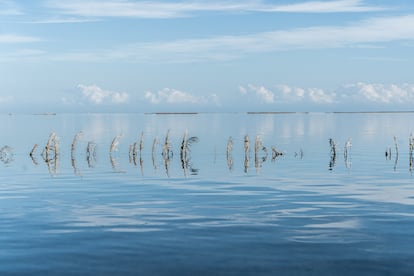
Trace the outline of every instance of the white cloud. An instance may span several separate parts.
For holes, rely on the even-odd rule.
[[[6,43],[10,44],[15,43],[13,44],[22,43],[27,43],[38,42],[42,40],[36,37],[19,35],[11,34],[0,34],[0,44],[2,43]]]
[[[144,96],[146,100],[153,104],[167,103],[172,104],[186,104],[184,103],[193,104],[201,104],[212,103],[216,105],[220,103],[219,97],[215,94],[209,95],[208,97],[196,96],[192,94],[174,89],[169,88],[165,88],[155,93],[156,92],[147,91]]]
[[[150,92],[152,91],[147,91],[145,94],[145,98],[149,101],[154,104],[165,103],[199,103],[203,100],[188,93],[177,90],[176,89],[164,88],[156,93]]]
[[[23,22],[21,23],[34,24],[61,24],[78,23],[97,22],[100,20],[98,19],[80,18],[72,17],[53,17],[49,18],[43,19]]]
[[[156,93],[150,92],[152,91],[147,91],[145,94],[145,99],[149,100],[150,102],[154,104],[165,103],[198,103],[199,101],[200,100],[196,97],[188,93],[177,90],[176,89],[164,88]]]
[[[315,110],[323,111],[342,110],[366,110],[375,109],[394,110],[400,108],[406,108],[414,104],[414,84],[391,84],[358,82],[344,85],[334,89],[329,89],[318,87],[304,87],[292,86],[284,84],[267,87],[263,85],[252,85],[238,86],[239,93],[234,94],[235,98],[227,98],[226,102],[222,102],[219,96],[215,94],[200,96],[170,88],[165,88],[156,92],[148,91],[143,95],[144,99],[137,99],[138,102],[161,106],[166,108],[174,106],[182,107],[199,106],[212,108],[221,107],[227,110],[238,106],[242,108],[263,107],[273,107],[285,110],[304,110],[308,111]],[[105,90],[95,85],[85,85],[79,84],[79,88],[82,93],[83,99],[95,105],[126,103],[130,99],[129,94]],[[62,102],[67,105],[73,105],[80,102],[75,98],[62,98]],[[0,104],[8,102],[13,98],[0,97]]]
[[[285,85],[277,85],[270,87],[249,84],[245,86],[239,86],[240,96],[236,101],[244,99],[253,104],[280,105],[293,106],[297,104],[301,106],[311,105],[326,106],[351,106],[355,105],[362,106],[394,106],[414,104],[414,84],[390,84],[358,82],[341,86],[336,89],[328,89],[317,87],[300,87]],[[151,104],[169,104],[173,105],[186,104],[207,105],[222,106],[221,98],[216,94],[200,96],[170,88],[165,88],[156,92],[146,91],[144,95],[144,99]],[[95,85],[87,85],[79,84],[78,87],[81,90],[83,98],[96,105],[109,104],[119,104],[129,102],[130,96],[126,93],[105,90]],[[10,98],[0,98],[0,103],[12,100]],[[66,103],[71,103],[70,99],[62,99]]]
[[[351,84],[344,86],[344,92],[343,99],[346,99],[361,102],[367,102],[387,104],[410,104],[414,103],[414,84],[405,84],[399,85],[393,84],[367,83],[360,82],[355,84]]]
[[[0,15],[7,15],[5,16],[12,15],[21,15],[22,13],[17,5],[13,1],[5,0],[0,0]]]
[[[143,43],[131,44],[104,51],[69,53],[54,58],[59,59],[93,61],[124,60],[130,62],[154,61],[173,62],[199,62],[213,60],[225,60],[238,58],[253,53],[284,51],[303,49],[319,49],[353,47],[360,45],[380,45],[387,42],[401,42],[414,41],[414,15],[387,17],[379,17],[352,23],[344,26],[321,26],[264,32],[249,35],[225,36],[197,39],[188,39],[163,42]]]
[[[270,104],[275,103],[283,104],[284,103],[289,103],[306,102],[320,104],[325,104],[334,103],[336,99],[336,94],[333,92],[329,92],[319,88],[307,88],[293,87],[286,85],[277,85],[274,91],[271,91],[270,89],[263,86],[257,86],[250,84],[247,87],[239,86],[239,91],[245,91],[247,92],[241,95],[255,94],[255,97],[260,99],[264,103]]]
[[[198,1],[163,2],[159,1],[144,1],[138,2],[123,0],[125,1],[93,1],[95,0],[79,1],[49,1],[49,6],[67,14],[86,17],[126,17],[149,18],[172,18],[188,16],[192,16],[196,13],[203,12],[269,12],[302,13],[360,12],[366,12],[383,10],[383,7],[365,5],[363,0],[312,1],[305,1],[301,3],[281,5],[270,4],[263,1],[224,1],[220,2]]]
[[[250,35],[236,36],[225,36],[203,39],[179,41],[156,45],[155,49],[174,51],[179,48],[182,51],[204,52],[209,51],[227,51],[230,53],[235,51],[239,53],[248,52],[261,52],[287,50],[295,49],[334,48],[352,46],[363,44],[378,43],[394,41],[414,40],[414,28],[410,27],[414,25],[414,15],[402,16],[384,18],[384,17],[370,19],[344,26],[329,26],[300,28],[288,30],[265,32]]]
[[[0,61],[5,62],[19,60],[26,60],[24,61],[31,60],[35,60],[40,58],[44,58],[46,56],[47,52],[41,50],[35,49],[17,49],[13,51],[9,51],[0,52]]]
[[[287,85],[278,85],[277,88],[282,93],[281,98],[286,99],[292,101],[298,101],[302,100],[305,96],[306,91],[302,88],[296,87],[291,87]]]
[[[263,86],[259,86],[257,87],[253,85],[249,84],[248,87],[249,91],[254,92],[259,99],[263,102],[269,104],[274,103],[274,95],[272,91]]]
[[[129,95],[128,94],[124,92],[125,93],[116,92],[112,92],[111,97],[113,103],[124,103],[128,101],[129,97]]]
[[[345,85],[335,90],[328,90],[314,87],[308,88],[295,87],[286,85],[276,85],[273,93],[267,88],[262,86],[257,87],[249,84],[247,88],[239,86],[248,92],[242,95],[250,95],[252,91],[265,102],[268,103],[291,104],[299,103],[306,104],[360,104],[364,105],[387,104],[414,104],[414,84],[401,84],[403,85],[357,82],[359,83]],[[271,98],[268,92],[273,94]]]
[[[372,6],[364,5],[364,1],[358,0],[340,0],[338,1],[311,1],[293,4],[283,5],[277,6],[267,6],[268,10],[263,10],[270,12],[282,12],[305,13],[325,13],[348,12],[363,12],[378,11],[383,10],[386,8],[377,6],[376,7]]]
[[[129,96],[127,93],[123,92],[117,92],[105,90],[95,85],[87,85],[79,84],[78,87],[81,91],[84,97],[85,98],[90,102],[97,105],[105,103],[112,103],[117,104],[124,103],[128,102]]]
[[[332,93],[326,92],[322,89],[318,88],[310,88],[307,90],[309,97],[309,99],[314,103],[319,103],[326,104],[333,103],[335,99],[336,96],[335,93]]]

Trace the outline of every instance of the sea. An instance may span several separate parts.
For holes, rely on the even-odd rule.
[[[414,275],[414,179],[413,174],[414,112],[373,113],[207,113],[93,114],[0,114],[0,275]]]

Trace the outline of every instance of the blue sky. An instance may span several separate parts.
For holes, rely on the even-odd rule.
[[[414,62],[414,2],[407,0],[385,1],[356,0],[310,1],[303,0],[285,1],[246,0],[242,1],[185,1],[81,0],[64,1],[52,0],[24,1],[0,0],[0,112],[90,112],[245,111],[342,111],[403,110],[412,109],[414,102],[414,83],[412,69]]]

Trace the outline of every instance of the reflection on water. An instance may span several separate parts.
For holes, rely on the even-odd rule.
[[[210,274],[355,275],[411,274],[413,265],[414,190],[412,174],[414,143],[412,114],[276,114],[262,115],[228,114],[171,115],[167,116],[131,114],[104,115],[65,115],[50,117],[14,116],[1,117],[2,135],[0,142],[0,243],[3,249],[0,253],[0,274],[80,274],[105,275],[134,274]],[[27,126],[28,117],[34,122]],[[18,135],[27,131],[32,135]]]
[[[94,168],[97,161],[97,146],[95,142],[91,141],[87,142],[86,155],[87,164],[89,168]]]
[[[74,175],[81,176],[90,173],[106,173],[109,166],[112,172],[138,173],[143,177],[190,177],[195,176],[210,177],[216,175],[255,175],[272,176],[276,172],[280,175],[288,175],[302,170],[318,172],[323,169],[332,172],[363,173],[376,175],[380,172],[397,173],[407,172],[411,175],[413,168],[413,138],[410,127],[412,114],[269,114],[265,115],[227,114],[170,115],[143,115],[137,114],[93,115],[32,116],[10,116],[2,117],[3,124],[8,131],[3,131],[0,153],[0,163],[5,164],[4,169],[13,172],[23,168],[27,174],[42,167],[53,176],[63,175],[71,171]],[[34,122],[30,125],[24,124],[28,117]],[[32,135],[18,135],[26,130]],[[385,149],[385,160],[379,156],[383,154]]]
[[[55,175],[59,172],[60,152],[60,148],[57,134],[53,132],[50,136],[46,145],[40,155],[46,164],[51,175]],[[192,145],[199,142],[199,138],[194,136],[188,138],[188,133],[186,130],[180,148],[180,157],[181,167],[186,177],[189,170],[191,175],[197,175],[198,169],[194,167],[192,160],[191,149]],[[142,175],[144,175],[143,158],[143,149],[144,137],[142,132],[138,149],[138,142],[129,145],[128,157],[129,163],[137,167],[139,165]],[[254,163],[257,175],[259,173],[263,163],[267,161],[268,155],[267,147],[263,145],[262,139],[257,135],[254,147]],[[120,167],[118,158],[120,158],[116,153],[118,149],[122,135],[117,135],[112,140],[109,150],[109,158],[111,166],[114,172],[124,172]],[[166,176],[169,176],[170,163],[174,155],[169,138],[169,131],[168,129],[164,142],[161,154],[165,169]],[[83,132],[81,131],[74,135],[70,149],[70,159],[72,168],[75,175],[82,175],[81,170],[77,164],[77,147],[78,141],[83,137]],[[97,146],[95,142],[89,141],[86,147],[86,159],[88,168],[94,168],[97,161]],[[232,154],[233,146],[233,138],[229,137],[226,148],[226,157],[228,170],[232,172],[233,164],[233,158]],[[5,164],[10,164],[13,160],[13,156],[12,149],[8,146],[4,146],[0,151],[0,160]],[[250,161],[250,148],[248,134],[244,138],[244,172],[248,172]],[[154,171],[157,171],[156,152],[157,138],[154,138],[151,155]],[[35,144],[29,154],[34,165],[38,165],[36,153],[39,144]],[[272,162],[284,154],[272,146]],[[303,157],[303,152],[301,151],[301,157]]]
[[[330,151],[330,155],[329,170],[333,170],[334,167],[336,162],[336,145],[332,138],[329,138]]]
[[[412,134],[413,133],[410,133],[409,144],[409,164],[410,172],[412,175],[413,165],[413,158],[414,142],[414,138]]]
[[[165,137],[164,144],[162,150],[162,158],[164,162],[165,170],[167,176],[169,177],[171,175],[169,174],[170,160],[172,159],[173,155],[173,153],[171,149],[171,146],[169,138],[170,130],[168,129]]]
[[[64,129],[59,133],[52,131],[39,154],[38,143],[35,143],[28,155],[33,165],[39,166],[38,158],[41,157],[51,175],[57,175],[61,165],[66,168],[68,159],[75,175],[81,176],[83,172],[97,167],[98,159],[98,148],[101,153],[100,166],[108,164],[103,156],[109,156],[109,163],[114,172],[127,172],[131,165],[139,169],[142,176],[150,176],[156,174],[160,163],[163,169],[163,175],[171,178],[171,169],[174,169],[174,175],[197,175],[206,168],[194,166],[194,162],[209,167],[217,166],[216,155],[222,149],[228,172],[239,172],[240,167],[248,175],[252,166],[256,175],[261,174],[263,166],[271,156],[271,163],[275,163],[276,159],[290,164],[293,159],[323,164],[322,155],[328,152],[328,170],[333,171],[337,165],[338,153],[342,151],[344,168],[351,172],[352,166],[352,138],[340,141],[346,137],[352,137],[359,147],[356,153],[358,159],[372,158],[379,153],[379,149],[372,150],[372,146],[385,147],[385,161],[393,161],[393,170],[397,171],[400,154],[397,136],[390,133],[401,134],[401,129],[389,129],[389,136],[394,138],[394,146],[389,146],[382,135],[376,144],[371,141],[372,133],[384,131],[376,115],[359,115],[361,124],[351,125],[355,118],[345,121],[343,116],[354,117],[358,115],[351,114],[334,117],[330,114],[306,115],[302,114],[278,115],[247,116],[244,124],[240,123],[238,127],[247,133],[252,129],[262,134],[249,132],[255,137],[252,154],[250,148],[250,139],[248,133],[233,139],[235,133],[242,132],[226,117],[214,118],[219,115],[212,114],[204,117],[211,116],[216,122],[216,134],[202,129],[194,123],[197,119],[173,121],[168,115],[158,122],[152,115],[146,123],[154,124],[153,130],[144,124],[143,128],[149,132],[144,137],[144,130],[140,131],[139,139],[134,139],[136,132],[130,133],[130,117],[83,115],[91,121],[83,129],[73,134]],[[0,150],[0,161],[10,167],[15,161],[13,148],[5,144]],[[408,160],[408,169],[411,175],[413,168],[413,137],[410,132],[404,157]],[[196,128],[190,132],[203,134],[201,145],[199,135],[189,137],[188,124]],[[151,156],[148,156],[149,148],[145,152],[144,145],[145,140],[152,141]],[[103,117],[112,127],[105,131],[102,121]],[[157,133],[164,129],[165,133],[160,145]],[[387,116],[383,116],[386,125],[394,125]],[[31,141],[13,147],[24,147],[35,142]],[[105,153],[105,144],[110,141],[109,153]],[[191,153],[191,148],[194,143],[198,148],[194,154]],[[228,136],[226,144],[222,139],[231,131],[232,135]],[[179,166],[173,165],[175,152],[177,157],[175,162],[179,162]],[[215,154],[214,160],[205,158]],[[329,145],[322,143],[328,137]],[[59,138],[67,142],[60,145]],[[146,161],[153,166],[144,167]],[[69,148],[70,158],[65,158]],[[171,128],[175,132],[171,138]],[[401,124],[399,119],[395,126]],[[86,164],[78,159],[86,160]],[[72,136],[70,144],[68,139]],[[201,163],[196,159],[202,159]]]
[[[35,166],[39,165],[38,160],[37,162],[37,158],[35,154],[37,150],[38,146],[38,144],[35,144],[29,154],[29,156],[31,159],[34,165],[37,165]]]
[[[155,173],[156,172],[158,167],[156,161],[155,153],[156,147],[158,143],[158,139],[155,137],[153,141],[152,148],[152,155],[151,153],[152,158],[152,162],[154,169]]]
[[[40,155],[47,166],[48,170],[51,175],[55,175],[59,173],[60,153],[60,148],[57,133],[52,133],[47,142]],[[191,175],[197,175],[199,170],[193,166],[191,151],[192,145],[199,142],[199,138],[194,136],[189,138],[186,130],[180,148],[180,157],[181,167],[186,177],[189,170]],[[144,175],[144,162],[143,147],[144,141],[142,132],[140,143],[136,142],[129,145],[128,156],[129,164],[133,164],[134,168],[140,166],[141,174]],[[260,169],[267,160],[269,154],[267,148],[263,143],[259,134],[256,138],[254,146],[254,166],[256,170],[256,174],[260,174]],[[117,154],[122,135],[117,135],[112,140],[109,150],[109,161],[114,172],[126,172],[121,169],[118,159],[124,157]],[[169,138],[169,130],[167,132],[161,154],[165,170],[165,174],[169,177],[170,162],[173,160],[174,154]],[[81,131],[74,136],[70,149],[70,160],[74,175],[82,175],[81,170],[78,166],[77,155],[78,157],[77,148],[78,141],[83,137],[83,132]],[[87,165],[89,169],[94,168],[97,161],[97,144],[89,140],[85,148]],[[226,147],[226,158],[228,170],[231,172],[234,164],[233,153],[233,138],[229,136]],[[4,146],[0,151],[0,161],[8,165],[14,161],[12,148],[8,146]],[[248,134],[244,138],[244,172],[248,173],[250,165],[250,147]],[[158,166],[156,161],[158,140],[154,138],[152,146],[151,158],[154,171],[157,171]],[[331,153],[329,169],[332,170],[335,165],[336,159],[336,146],[331,138],[330,140]],[[35,166],[39,165],[36,155],[38,144],[35,144],[28,155]],[[344,152],[344,160],[347,168],[350,168],[350,147],[348,140]],[[270,161],[275,162],[277,158],[281,157],[285,154],[272,145],[271,150],[272,157]],[[303,151],[301,148],[299,152],[295,152],[293,156],[303,158]],[[398,160],[398,151],[396,157]]]
[[[8,147],[7,145],[0,148],[0,161],[4,163],[4,164],[8,164],[12,162],[13,162],[14,158],[13,157],[13,150],[9,145]]]
[[[229,171],[232,171],[233,165],[232,148],[233,150],[233,140],[230,136],[227,142],[226,151],[226,156],[227,164]]]
[[[184,176],[188,177],[187,176],[189,170],[192,175],[197,175],[198,171],[198,169],[194,167],[194,166],[191,160],[191,149],[192,145],[199,142],[199,138],[194,136],[189,138],[188,137],[188,133],[186,129],[180,149],[180,155],[181,165],[184,172]]]
[[[352,142],[350,137],[346,142],[344,148],[344,160],[345,166],[347,169],[351,169],[352,163],[351,159],[352,160],[351,154]]]

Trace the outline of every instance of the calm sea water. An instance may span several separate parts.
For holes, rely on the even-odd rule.
[[[414,113],[392,114],[218,114],[172,115],[141,114],[37,115],[0,115],[0,274],[107,275],[345,275],[412,275],[414,271],[414,182],[409,142],[410,134],[414,129]],[[58,153],[41,154],[51,132],[56,132],[59,143]],[[185,131],[191,143],[183,159],[179,152]],[[169,152],[162,154],[168,129]],[[119,143],[110,153],[111,143],[116,136]],[[272,159],[272,147],[283,154]],[[246,134],[249,138],[249,150],[244,149]],[[263,143],[255,153],[255,139]],[[329,143],[329,138],[335,143],[335,155]],[[75,134],[82,132],[71,149]],[[35,144],[39,145],[30,157],[29,153]],[[397,155],[394,136],[398,147]]]

